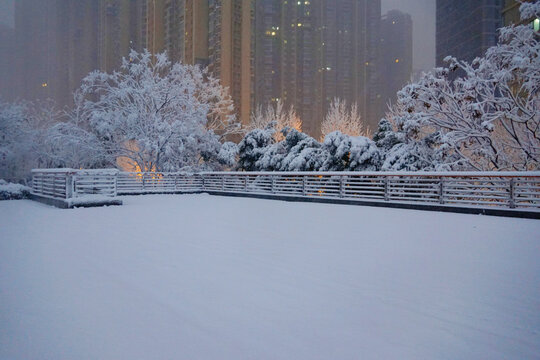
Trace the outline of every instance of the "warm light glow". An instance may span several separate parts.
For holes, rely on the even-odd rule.
[[[397,59],[396,58],[395,63],[399,63],[399,59]]]
[[[49,85],[46,83],[47,82],[41,84],[42,87],[46,87]]]

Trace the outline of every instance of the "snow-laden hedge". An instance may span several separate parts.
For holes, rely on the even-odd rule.
[[[4,180],[0,179],[0,200],[6,200],[23,199],[28,197],[30,193],[30,188],[20,184],[9,183]]]

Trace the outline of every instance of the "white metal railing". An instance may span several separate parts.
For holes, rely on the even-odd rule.
[[[84,170],[79,170],[67,168],[61,169],[36,169],[32,170],[32,194],[55,199],[71,199],[78,198],[90,195],[99,195],[107,197],[116,197],[117,184],[116,186],[118,170],[114,169]]]
[[[98,194],[109,196],[128,194],[202,192],[219,193],[257,194],[280,197],[314,197],[324,199],[333,199],[356,200],[398,203],[433,204],[472,207],[486,207],[513,208],[540,210],[540,172],[251,172],[149,173],[120,172],[113,170],[34,169],[33,193],[40,195],[61,198],[77,197],[88,194]]]

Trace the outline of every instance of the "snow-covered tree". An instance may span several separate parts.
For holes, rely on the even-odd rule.
[[[209,107],[207,115],[207,128],[220,136],[221,140],[233,135],[242,134],[242,129],[240,124],[237,120],[233,101],[228,88],[221,85],[220,80],[209,74],[207,69],[202,69],[190,66],[186,68],[191,71],[191,75],[195,83],[196,89],[195,96],[201,104],[207,104]]]
[[[142,54],[132,50],[128,58],[124,58],[120,71],[109,73],[98,71],[92,72],[85,78],[79,92],[75,95],[76,107],[72,115],[72,120],[75,124],[83,126],[98,139],[111,163],[121,158],[133,165],[132,170],[153,171],[173,171],[183,168],[195,169],[208,166],[209,161],[218,155],[220,148],[219,137],[212,131],[207,131],[207,117],[212,106],[210,99],[223,89],[212,91],[201,85],[204,75],[198,67],[170,62],[165,53],[154,55],[145,50]]]
[[[274,135],[276,141],[280,141],[283,140],[284,136],[282,132],[284,129],[291,128],[301,132],[302,124],[300,119],[297,115],[293,106],[286,110],[281,100],[278,100],[275,105],[269,104],[265,110],[259,105],[251,116],[250,123],[246,129],[249,131],[255,129],[264,129],[272,126],[275,130]]]
[[[499,44],[487,50],[486,55],[469,63],[447,56],[448,68],[438,68],[422,77],[418,82],[408,85],[398,93],[398,111],[393,114],[392,119],[403,134],[406,142],[421,142],[428,137],[437,140],[436,157],[447,166],[456,169],[497,170],[527,170],[539,168],[540,154],[540,47],[537,34],[527,25],[504,27],[500,31]],[[523,4],[521,8],[536,14],[540,5],[536,4]],[[455,70],[463,74],[452,82],[448,75]]]
[[[93,134],[74,124],[69,122],[59,122],[40,132],[41,141],[39,145],[39,167],[50,168],[102,168],[114,166],[111,162],[98,138]]]
[[[18,180],[24,177],[28,169],[29,155],[33,145],[34,133],[27,114],[28,109],[27,104],[17,103],[12,104],[4,102],[0,102],[0,177],[9,180]]]
[[[354,136],[369,136],[368,131],[363,126],[357,103],[354,103],[348,108],[346,101],[336,98],[331,103],[328,112],[321,125],[322,140],[324,140],[325,136],[333,132],[338,131],[345,135]]]

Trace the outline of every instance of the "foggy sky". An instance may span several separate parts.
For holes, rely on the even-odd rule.
[[[6,25],[12,28],[14,27],[14,0],[0,0],[0,24]]]
[[[423,70],[431,70],[435,65],[435,16],[436,0],[382,0],[382,16],[389,10],[396,9],[408,13],[412,16],[413,26],[413,67],[414,71]]]

